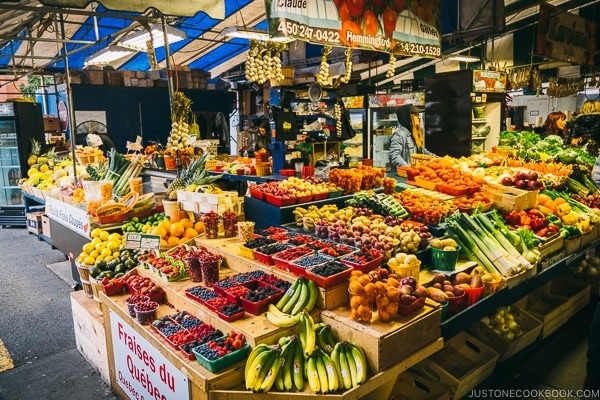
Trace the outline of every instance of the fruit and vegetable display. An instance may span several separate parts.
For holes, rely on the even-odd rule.
[[[267,182],[251,186],[251,195],[262,200],[265,195],[269,195],[279,199],[291,200],[291,204],[295,204],[298,200],[303,203],[313,200],[323,200],[329,197],[331,193],[337,192],[341,189],[332,182],[326,182],[316,179],[308,179],[293,177],[289,177],[287,180],[279,181]]]
[[[368,166],[359,165],[358,167],[346,170],[342,169],[332,169],[329,173],[329,182],[334,184],[343,189],[343,194],[345,195],[355,193],[361,190],[368,190],[381,187],[383,186],[383,179],[386,173],[385,168],[381,168]]]
[[[515,319],[514,310],[509,306],[504,306],[499,308],[492,314],[483,318],[481,321],[498,335],[507,340],[508,341],[512,341],[522,336],[524,332],[520,325]]]

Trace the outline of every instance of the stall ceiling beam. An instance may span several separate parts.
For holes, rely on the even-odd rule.
[[[26,37],[8,36],[4,36],[0,35],[0,40],[6,40],[10,41],[11,40],[27,42],[41,42],[60,43],[67,42],[65,43],[80,44],[93,44],[97,42],[93,41],[85,40],[61,39],[52,38],[36,37]]]
[[[90,10],[84,10],[69,8],[63,8],[43,6],[38,7],[32,6],[15,5],[4,3],[0,3],[0,10],[4,9],[9,10],[28,11],[36,13],[60,13],[72,15],[95,16],[121,19],[148,22],[155,22],[159,19],[155,17],[142,15],[137,15],[115,12],[101,12]]]

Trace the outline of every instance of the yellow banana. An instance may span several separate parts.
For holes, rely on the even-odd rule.
[[[315,393],[320,393],[321,388],[320,384],[320,380],[318,374],[316,362],[316,357],[309,357],[306,362],[307,364],[307,378],[310,389]]]
[[[297,324],[299,320],[299,315],[293,316],[282,312],[282,311],[278,310],[276,306],[270,303],[267,313],[266,311],[266,316],[270,323],[276,326],[281,327],[289,327],[293,326]]]
[[[305,359],[303,354],[303,350],[300,340],[296,339],[294,345],[292,372],[293,383],[296,390],[301,391],[304,389],[304,379]]]
[[[345,358],[348,365],[348,370],[350,374],[351,382],[351,387],[353,388],[358,386],[358,377],[356,365],[355,361],[352,355],[350,347],[346,344],[342,347],[342,351],[340,356]]]
[[[272,362],[273,357],[275,353],[275,350],[271,348],[270,350],[261,352],[253,361],[245,378],[246,385],[246,389],[255,391],[255,388],[259,388],[267,372],[269,366]]]
[[[280,368],[282,364],[281,355],[281,350],[275,350],[276,354],[273,358],[272,361],[262,382],[258,389],[258,393],[265,393],[269,391],[273,386],[275,382]]]
[[[305,357],[309,356],[313,353],[315,346],[316,339],[314,327],[314,322],[312,316],[306,311],[302,311],[301,322],[303,326],[304,324],[304,329],[305,335],[303,347]]]
[[[353,358],[356,365],[357,377],[357,383],[362,384],[366,382],[367,378],[367,366],[366,357],[361,347],[353,343],[348,342],[351,352]]]
[[[320,357],[324,365],[327,374],[328,382],[328,388],[330,392],[336,392],[339,388],[339,374],[337,368],[328,354],[319,349],[320,353]]]
[[[252,364],[258,355],[263,352],[267,351],[271,349],[271,347],[266,344],[259,344],[251,351],[247,359],[245,369],[245,377],[247,377],[250,370]]]
[[[329,392],[328,377],[323,360],[318,352],[315,352],[311,357],[315,359],[315,363],[320,384],[320,393],[326,394]]]

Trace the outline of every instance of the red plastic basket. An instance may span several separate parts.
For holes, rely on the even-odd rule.
[[[344,264],[348,269],[333,275],[326,277],[313,273],[310,269],[306,271],[306,277],[316,283],[320,287],[327,289],[332,287],[343,283],[347,283],[349,277],[352,271],[352,267]]]
[[[410,305],[398,304],[398,314],[405,316],[409,316],[424,307],[426,301],[426,297],[420,297],[411,304]]]
[[[275,206],[280,207],[290,206],[296,203],[297,198],[283,198],[271,195],[272,194],[265,193],[265,198],[266,202],[270,204]]]

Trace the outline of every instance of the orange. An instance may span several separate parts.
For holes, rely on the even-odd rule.
[[[168,245],[175,245],[179,244],[179,238],[175,236],[172,235],[168,237],[167,242]]]
[[[167,241],[163,239],[160,239],[160,246],[162,247],[167,246]]]
[[[165,239],[167,232],[165,228],[161,226],[158,226],[151,229],[150,234],[157,235],[158,235],[162,238],[160,239]]]
[[[159,226],[163,227],[166,231],[170,231],[171,222],[167,219],[163,220],[159,223]]]
[[[177,222],[171,224],[170,231],[171,235],[178,237],[181,237],[183,234],[185,230],[185,229],[181,223]]]
[[[197,221],[194,225],[194,229],[199,233],[203,233],[205,229],[205,226],[203,221]]]
[[[187,228],[186,228],[183,234],[183,238],[188,239],[190,239],[196,237],[199,233],[193,228],[189,227]]]
[[[189,238],[185,237],[183,237],[178,240],[178,244],[183,244],[189,241]]]
[[[194,224],[192,222],[189,218],[183,218],[178,222],[182,224],[184,228],[192,228]]]

